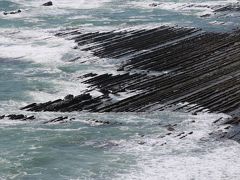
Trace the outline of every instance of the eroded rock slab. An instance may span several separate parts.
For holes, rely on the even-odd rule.
[[[38,104],[34,103],[21,109],[32,111],[59,111],[63,112],[80,111],[109,112],[127,112],[160,111],[166,109],[170,109],[174,111],[180,111],[191,112],[196,115],[199,112],[222,112],[232,115],[239,111],[240,104],[239,99],[240,85],[239,81],[240,73],[240,64],[239,60],[240,48],[240,33],[237,31],[230,33],[212,33],[204,32],[199,29],[162,26],[151,29],[145,29],[124,31],[98,32],[84,33],[77,29],[62,31],[56,36],[74,40],[78,44],[78,48],[84,51],[90,51],[96,56],[106,58],[116,59],[118,63],[120,58],[122,63],[118,65],[119,74],[114,75],[110,73],[100,74],[93,72],[82,76],[81,79],[89,78],[82,83],[88,84],[88,94],[82,94],[78,96],[65,98]],[[102,96],[92,96],[90,92],[96,90],[101,92]],[[120,98],[112,99],[113,96],[119,96],[123,93],[130,94],[124,98]]]

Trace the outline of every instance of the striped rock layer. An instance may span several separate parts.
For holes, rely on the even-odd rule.
[[[64,112],[79,111],[102,112],[145,112],[158,111],[166,109],[195,113],[205,111],[226,113],[235,117],[239,117],[240,101],[240,32],[222,33],[204,32],[198,29],[192,28],[184,28],[163,26],[151,29],[123,30],[104,32],[98,32],[84,33],[79,29],[66,30],[59,32],[56,36],[74,40],[79,48],[84,51],[90,51],[97,57],[110,59],[115,62],[118,69],[118,74],[110,74],[112,73],[100,74],[93,72],[82,76],[84,83],[89,85],[89,89],[84,93],[77,96],[68,96],[63,99],[41,103],[34,103],[22,108],[29,111],[57,111]],[[103,95],[96,97],[91,96],[91,90],[99,90]],[[112,99],[124,93],[129,95],[124,98],[120,98]]]

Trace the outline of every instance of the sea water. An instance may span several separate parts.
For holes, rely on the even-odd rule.
[[[202,113],[195,115],[177,112],[166,111],[151,113],[88,113],[80,112],[66,113],[42,112],[38,113],[24,112],[25,114],[34,115],[36,120],[28,122],[15,121],[4,119],[0,121],[0,179],[48,179],[95,179],[99,180],[116,179],[182,179],[239,179],[240,157],[240,147],[238,143],[230,140],[219,140],[208,135],[219,127],[211,123],[220,117],[227,117],[227,115]],[[0,6],[0,114],[23,113],[19,108],[33,102],[44,102],[61,98],[69,94],[77,95],[82,93],[87,87],[77,77],[89,72],[108,72],[115,73],[115,62],[107,59],[100,59],[87,52],[83,52],[74,49],[75,42],[53,36],[59,30],[78,27],[83,31],[97,31],[134,28],[149,28],[162,25],[172,25],[196,27],[208,31],[229,31],[238,27],[238,16],[233,13],[226,16],[211,16],[207,18],[200,18],[201,15],[214,13],[206,5],[218,6],[237,1],[221,0],[190,0],[164,0],[160,1],[140,0],[57,0],[53,1],[54,6],[48,7],[40,6],[46,1],[40,0],[1,0]],[[44,124],[45,121],[60,116],[66,116],[76,118],[70,122],[58,124]],[[22,9],[22,13],[4,16],[3,11],[12,11]],[[113,122],[109,125],[104,125],[100,123],[94,123],[92,119]],[[170,135],[166,127],[177,123]],[[155,2],[162,5],[154,8],[148,5]],[[183,132],[190,134],[182,139],[178,135]],[[69,60],[80,56],[81,58],[74,62],[69,62]],[[99,94],[96,90],[95,95]]]

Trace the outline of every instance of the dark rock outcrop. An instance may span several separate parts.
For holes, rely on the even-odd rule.
[[[58,111],[63,112],[80,111],[84,110],[91,109],[93,110],[95,105],[96,106],[100,105],[103,103],[102,99],[104,98],[102,97],[93,98],[90,94],[86,93],[88,94],[82,94],[74,97],[73,95],[69,95],[64,98],[65,99],[60,99],[53,101],[51,101],[44,103],[37,104],[35,103],[22,108],[20,109],[24,109],[30,111]]]
[[[7,12],[3,12],[4,15],[7,15],[12,14],[10,15],[14,14],[18,14],[22,12],[20,9],[16,11]]]
[[[59,117],[55,118],[44,122],[43,124],[56,123],[63,123],[64,121],[65,120],[69,118],[66,116],[65,117],[61,116]]]
[[[86,51],[91,50],[95,56],[114,59],[123,61],[118,69],[120,74],[114,75],[109,73],[98,75],[91,73],[81,76],[84,78],[89,78],[82,83],[89,84],[89,93],[92,90],[99,90],[104,96],[93,97],[89,94],[83,94],[75,97],[37,104],[32,104],[23,108],[30,111],[58,111],[67,112],[84,110],[98,112],[123,112],[160,111],[166,109],[170,109],[174,111],[180,111],[191,112],[195,114],[202,111],[227,113],[231,115],[239,112],[240,104],[239,100],[240,84],[240,64],[239,60],[240,46],[240,32],[236,31],[231,33],[209,33],[193,28],[184,28],[163,26],[158,28],[126,31],[110,32],[83,33],[76,29],[64,31],[56,35],[75,40],[80,49],[84,45],[89,45],[82,50]],[[119,100],[112,100],[110,95],[116,95],[122,93],[135,92],[135,94]]]
[[[193,115],[197,115],[200,112],[205,112],[226,113],[232,116],[224,125],[223,130],[210,134],[213,136],[224,137],[240,141],[240,64],[239,58],[240,50],[240,31],[236,31],[229,33],[216,33],[204,32],[199,29],[162,26],[156,28],[124,31],[98,32],[84,33],[77,29],[68,30],[59,32],[57,36],[74,40],[78,45],[78,49],[85,51],[90,51],[96,56],[103,58],[109,58],[118,62],[118,74],[107,73],[103,74],[89,73],[81,76],[82,82],[88,85],[88,93],[84,93],[77,96],[69,95],[63,99],[59,99],[43,103],[34,103],[22,108],[23,110],[32,111],[55,111],[66,112],[79,111],[102,112],[144,112],[161,111],[167,109],[174,111],[180,111],[189,112]],[[174,137],[183,139],[194,133],[191,130],[189,133],[185,132],[181,133]],[[223,117],[214,121],[213,125],[222,126]],[[97,90],[103,94],[101,96],[93,97],[90,92]],[[47,123],[64,121],[64,116],[48,121]],[[166,129],[172,133],[176,132],[174,126],[170,126]],[[108,122],[97,120],[94,122],[108,125]],[[127,97],[121,97],[121,93],[127,94]],[[122,98],[111,98],[119,96]]]
[[[230,11],[228,12],[240,11],[240,4],[238,3],[232,3],[234,4],[229,4],[225,6],[221,6],[221,7],[215,9],[214,12],[223,12]]]
[[[0,116],[0,119],[9,118],[7,119],[14,120],[27,121],[27,120],[31,121],[29,120],[33,120],[36,118],[33,116],[28,116],[21,114],[11,114],[7,115],[4,115]]]
[[[43,4],[41,5],[44,6],[53,6],[53,5],[52,1],[49,1]]]

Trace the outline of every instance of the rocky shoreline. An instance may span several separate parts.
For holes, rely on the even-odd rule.
[[[166,110],[188,112],[194,115],[201,112],[226,113],[234,118],[223,122],[231,125],[233,131],[229,130],[229,134],[224,133],[224,137],[232,138],[239,141],[240,128],[236,128],[239,122],[240,98],[239,100],[240,84],[240,63],[239,59],[240,49],[240,32],[236,31],[229,33],[219,33],[205,32],[199,29],[162,26],[153,29],[127,30],[123,30],[104,32],[99,32],[83,33],[80,29],[66,30],[57,33],[56,36],[63,38],[74,40],[77,45],[74,49],[80,49],[83,51],[91,51],[93,55],[102,58],[107,58],[116,61],[116,66],[118,66],[117,74],[105,73],[107,74],[100,74],[92,72],[79,77],[83,83],[88,85],[86,92],[77,96],[69,95],[63,98],[43,103],[33,103],[27,106],[21,108],[21,110],[37,112],[43,111],[62,112],[84,111],[93,112],[149,112]],[[48,122],[62,122],[68,117],[59,117]],[[94,96],[90,93],[97,90],[103,94],[99,96]],[[128,94],[128,96],[121,98],[114,98],[123,94]],[[23,115],[23,119],[29,119]]]
[[[111,32],[82,33],[77,30],[58,33],[57,36],[74,39],[79,48],[87,45],[88,47],[80,50],[88,51],[92,51],[94,55],[103,58],[110,58],[121,62],[118,68],[119,74],[115,75],[110,73],[102,74],[90,73],[81,77],[84,83],[89,85],[88,93],[83,94],[74,97],[70,95],[62,99],[39,104],[35,103],[22,108],[29,111],[59,111],[63,112],[80,111],[86,110],[96,112],[133,112],[156,111],[167,109],[195,113],[204,111],[217,113],[220,112],[229,114],[233,116],[238,116],[239,108],[239,68],[240,64],[239,59],[239,51],[240,33],[236,31],[232,33],[209,33],[193,28],[183,28],[162,26],[154,29]],[[123,92],[129,93],[134,92],[136,94],[113,103],[111,95],[117,96]],[[91,95],[91,90],[97,90],[103,94],[97,97]]]

